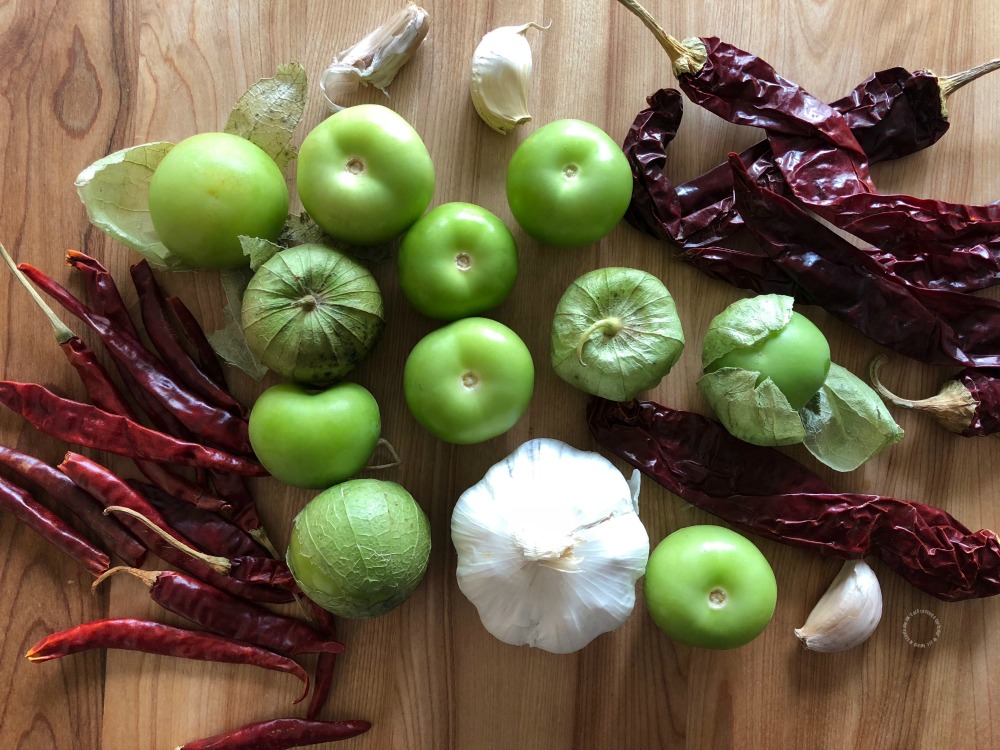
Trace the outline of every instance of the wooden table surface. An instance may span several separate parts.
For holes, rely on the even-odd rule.
[[[739,650],[716,652],[675,645],[655,628],[640,599],[628,623],[571,656],[503,645],[488,634],[457,586],[448,520],[457,496],[524,440],[545,435],[593,450],[582,414],[587,398],[556,377],[549,365],[549,322],[556,301],[573,278],[600,266],[643,267],[665,281],[677,302],[689,344],[675,370],[649,395],[673,406],[708,412],[695,387],[707,321],[742,294],[678,262],[667,247],[623,225],[594,246],[569,251],[542,247],[515,228],[522,264],[517,287],[495,316],[522,335],[536,360],[536,390],[529,414],[504,436],[473,447],[453,447],[427,436],[406,411],[400,376],[408,350],[436,324],[413,313],[397,287],[392,263],[373,267],[386,299],[388,332],[353,378],[373,390],[382,408],[385,435],[399,450],[403,465],[380,475],[406,485],[432,519],[433,549],[427,578],[411,600],[383,617],[342,625],[347,648],[324,718],[369,718],[373,730],[345,748],[861,748],[1000,747],[1000,689],[992,682],[1000,662],[1000,600],[946,604],[920,593],[877,564],[886,602],[882,624],[866,645],[829,656],[803,651],[793,634],[840,567],[838,562],[754,538],[776,571],[779,594],[776,616],[761,638]],[[61,262],[65,248],[81,248],[104,260],[128,290],[127,269],[138,257],[90,226],[72,185],[79,170],[104,154],[131,145],[221,129],[238,94],[285,62],[302,61],[314,83],[334,53],[359,39],[400,6],[399,0],[260,2],[38,2],[0,3],[0,240],[16,255],[80,289]],[[461,199],[489,208],[514,227],[504,196],[504,169],[515,147],[538,126],[563,116],[591,120],[620,142],[646,95],[672,81],[665,55],[640,22],[611,0],[492,0],[466,3],[429,0],[430,37],[391,87],[389,100],[370,88],[349,102],[385,102],[410,121],[425,139],[438,173],[434,204]],[[6,515],[0,517],[0,684],[0,747],[24,750],[162,750],[254,720],[302,714],[291,678],[251,668],[212,665],[118,652],[91,653],[37,666],[23,658],[28,646],[49,633],[107,615],[176,619],[157,610],[136,580],[115,580],[92,594],[89,576]],[[897,65],[953,73],[999,54],[1000,25],[993,0],[951,2],[876,0],[718,0],[680,3],[650,0],[650,9],[675,36],[716,35],[754,52],[825,100],[838,98],[873,71]],[[1000,525],[1000,441],[954,437],[923,417],[897,412],[906,439],[850,475],[819,470],[836,488],[920,499],[944,507],[973,529]],[[999,198],[1000,75],[963,89],[949,103],[953,127],[941,142],[922,154],[873,170],[880,188],[971,202]],[[528,34],[536,66],[528,101],[535,120],[505,138],[488,129],[476,116],[468,94],[469,59],[480,37],[494,26],[551,21],[550,30]],[[84,396],[41,316],[7,272],[0,284],[0,377],[40,383],[77,397]],[[676,181],[690,178],[760,137],[689,106],[668,167]],[[713,520],[649,482],[643,489],[641,515],[654,545],[677,527]],[[222,325],[222,297],[217,274],[161,275],[164,286],[187,302],[210,329]],[[254,486],[267,527],[279,546],[310,494],[262,479]],[[835,361],[861,373],[877,347],[817,309],[806,311],[829,336]],[[1,412],[0,442],[57,463],[66,447]],[[895,359],[886,380],[899,393],[929,396],[948,373]],[[326,114],[315,84],[295,143]],[[232,372],[233,389],[249,404],[266,384]],[[815,468],[816,462],[797,447],[788,452]],[[124,472],[129,464],[96,454]]]

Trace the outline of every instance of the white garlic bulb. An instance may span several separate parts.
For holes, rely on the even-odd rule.
[[[643,574],[649,555],[649,537],[638,515],[639,472],[628,483],[612,463],[596,453],[583,452],[557,440],[537,439],[527,442],[487,472],[484,479],[461,495],[452,516],[452,539],[458,553],[457,579],[461,590],[477,608],[483,624],[492,635],[509,644],[534,646],[556,654],[577,651],[597,636],[620,627],[634,608],[636,580]]]
[[[806,648],[816,651],[829,652],[846,650],[862,643],[874,632],[881,618],[883,602],[880,586],[874,571],[861,559],[847,561],[828,589],[815,606],[803,626],[794,631]]]
[[[478,114],[493,129],[502,134],[508,134],[518,125],[530,120],[531,116],[527,109],[527,89],[532,70],[532,54],[524,33],[530,28],[548,29],[533,22],[518,26],[507,26],[498,28],[486,34],[477,47],[472,59],[470,91],[473,103]]]

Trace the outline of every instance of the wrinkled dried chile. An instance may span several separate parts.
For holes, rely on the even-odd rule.
[[[176,750],[288,750],[311,745],[348,739],[370,730],[371,722],[361,720],[337,721],[332,722],[304,720],[297,718],[284,718],[249,724],[235,730],[185,744]]]
[[[122,618],[88,622],[48,636],[31,647],[25,656],[32,662],[42,662],[93,649],[121,649],[196,660],[250,665],[291,674],[300,680],[308,691],[309,679],[302,667],[292,659],[255,646],[212,634],[186,630],[146,620]],[[305,696],[304,692],[295,702],[301,701]]]
[[[623,149],[630,162],[636,186],[627,219],[640,230],[689,248],[711,245],[733,234],[743,225],[734,205],[731,174],[728,164],[724,163],[683,184],[672,186],[664,174],[667,147],[675,136],[682,117],[682,99],[675,89],[661,89],[648,98],[648,108],[638,114],[623,144]],[[949,128],[942,101],[942,88],[937,77],[925,71],[910,72],[899,67],[875,73],[846,96],[830,105],[842,114],[872,163],[900,158],[933,145]],[[769,142],[764,140],[739,154],[751,176],[783,194],[788,194],[787,185],[774,162]],[[958,88],[954,85],[946,90],[950,93]]]
[[[754,183],[735,154],[730,159],[733,170],[737,207],[762,250],[797,284],[811,304],[815,303],[884,347],[927,364],[970,366],[980,368],[1000,367],[1000,302],[955,292],[917,288],[895,275],[787,199]]]
[[[679,497],[739,528],[785,544],[844,559],[874,555],[917,588],[947,602],[1000,594],[1000,541],[991,530],[972,532],[944,511],[927,505],[883,496],[835,492],[823,480],[778,450],[746,444],[731,435],[718,423],[701,416],[648,402],[617,403],[596,399],[588,407],[588,423],[597,442]]]

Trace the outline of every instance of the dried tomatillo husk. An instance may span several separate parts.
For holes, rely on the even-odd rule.
[[[684,345],[684,337],[673,299],[664,285],[650,273],[630,268],[603,268],[585,274],[572,283],[558,303],[552,325],[552,365],[559,376],[580,390],[612,400],[629,400],[645,390],[655,387],[678,360]]]
[[[320,385],[333,382],[345,376],[370,352],[384,327],[384,312],[381,294],[374,278],[369,271],[347,255],[322,245],[307,244],[278,252],[265,262],[250,281],[243,299],[242,321],[247,344],[256,357],[275,372],[297,382]]]
[[[1000,432],[1000,378],[981,370],[966,368],[955,377],[946,381],[937,395],[925,399],[913,400],[904,399],[889,391],[880,381],[880,372],[886,358],[883,354],[871,360],[869,375],[873,388],[889,403],[904,408],[927,413],[948,430],[969,437],[987,436]]]

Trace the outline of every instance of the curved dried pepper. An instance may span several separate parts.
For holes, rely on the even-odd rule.
[[[973,532],[944,511],[924,504],[877,495],[836,492],[809,470],[776,449],[747,444],[733,437],[718,423],[701,416],[648,402],[616,403],[595,399],[588,408],[588,424],[598,443],[686,501],[744,530],[785,544],[844,559],[874,555],[917,588],[947,602],[1000,594],[1000,541],[991,530]]]

